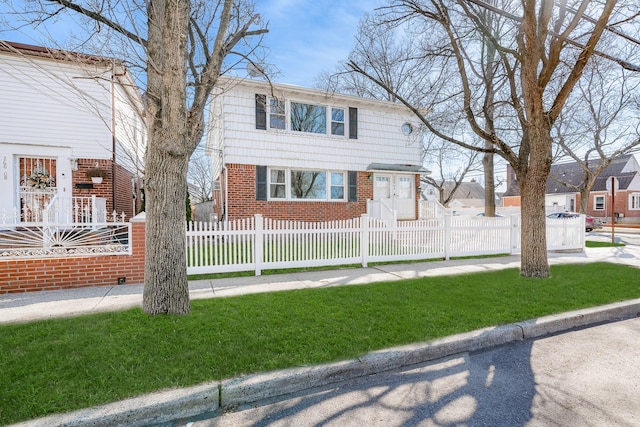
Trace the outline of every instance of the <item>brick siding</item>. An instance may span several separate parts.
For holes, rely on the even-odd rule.
[[[250,217],[256,214],[261,214],[265,217],[273,219],[305,221],[311,222],[350,219],[366,213],[366,199],[373,199],[373,182],[368,179],[369,173],[360,171],[357,175],[358,193],[358,202],[304,201],[264,201],[256,200],[256,165],[227,164],[227,170],[229,183],[227,207],[228,219],[232,220]]]

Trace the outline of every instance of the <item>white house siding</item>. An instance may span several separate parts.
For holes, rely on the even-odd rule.
[[[70,147],[75,158],[109,159],[111,151],[110,112],[111,106],[108,82],[103,80],[108,74],[87,66],[80,67],[76,65],[34,57],[2,53],[0,57],[0,91],[3,95],[3,100],[0,104],[0,143],[6,143]]]
[[[143,117],[143,107],[140,98],[132,81],[128,79],[128,74],[123,77],[124,81],[118,79],[119,84],[114,85],[115,134],[117,143],[116,150],[116,163],[121,165],[134,174],[143,170],[143,161],[146,144],[146,137],[147,131],[146,124]]]
[[[221,115],[220,125],[223,132],[212,132],[209,145],[210,149],[219,149],[223,146],[225,163],[340,170],[365,170],[370,163],[415,164],[420,163],[422,146],[417,132],[407,137],[401,131],[402,123],[415,121],[406,108],[386,102],[367,101],[356,97],[336,95],[329,98],[322,92],[280,85],[275,88],[274,93],[279,99],[344,108],[348,117],[348,107],[358,108],[358,139],[348,139],[348,119],[345,124],[345,136],[340,137],[276,129],[260,130],[255,129],[255,94],[271,95],[265,82],[259,88],[253,81],[246,84],[237,83],[216,99],[217,106],[212,110]]]

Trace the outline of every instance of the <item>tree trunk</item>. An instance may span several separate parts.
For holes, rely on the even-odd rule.
[[[189,0],[155,0],[147,3],[149,24],[147,93],[148,109],[148,143],[145,166],[146,223],[145,282],[143,297],[143,310],[150,314],[188,314],[190,310],[185,251],[186,217],[185,207],[187,170],[190,153],[187,126],[186,91],[186,38],[189,19]]]
[[[590,187],[588,188],[580,188],[580,213],[587,214],[588,205],[589,201],[590,193]]]
[[[495,194],[494,167],[494,157],[492,153],[485,153],[483,156],[483,164],[485,188],[484,187],[485,205],[485,217],[494,217],[496,213]],[[491,142],[485,141],[485,148],[492,148]]]
[[[521,267],[520,274],[524,277],[549,277],[549,270],[547,254],[546,225],[545,199],[546,183],[550,171],[551,161],[551,140],[550,133],[544,124],[531,125],[529,134],[531,138],[530,143],[531,150],[528,161],[528,167],[526,173],[521,173],[518,178],[521,196]]]

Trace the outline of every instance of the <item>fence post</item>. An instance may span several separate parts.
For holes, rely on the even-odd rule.
[[[367,267],[368,263],[369,249],[369,216],[366,214],[362,214],[360,224],[361,233],[360,240],[361,243],[360,248],[362,263],[362,267]]]
[[[517,215],[510,215],[510,255],[513,255],[515,253],[515,249],[518,247],[519,231],[519,226],[518,222],[519,218]]]
[[[264,256],[263,257],[264,244],[264,227],[263,216],[260,214],[254,214],[254,249],[255,275],[260,277]]]
[[[452,230],[452,216],[447,213],[444,217],[444,223],[445,227],[444,232],[444,244],[445,260],[449,261],[450,257],[451,248]]]

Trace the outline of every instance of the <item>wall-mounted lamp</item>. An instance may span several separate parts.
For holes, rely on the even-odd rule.
[[[77,171],[78,169],[78,163],[77,158],[69,158],[71,170],[73,171]]]
[[[368,174],[368,178],[371,182],[373,179],[373,174],[371,173]]]

